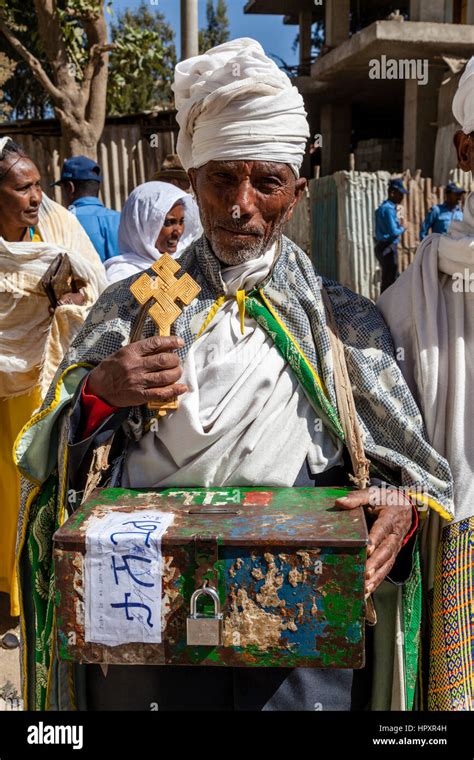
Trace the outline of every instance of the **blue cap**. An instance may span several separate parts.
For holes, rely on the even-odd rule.
[[[446,187],[446,192],[450,192],[458,194],[462,194],[466,192],[466,191],[462,186],[455,182],[450,182]]]
[[[94,180],[100,182],[102,181],[102,176],[100,166],[93,160],[84,156],[76,156],[69,159],[65,160],[62,168],[60,180],[59,180],[50,186],[59,185],[62,181],[72,180]]]
[[[404,183],[401,178],[398,178],[390,180],[389,185],[389,190],[397,190],[403,194],[408,194],[408,191]]]

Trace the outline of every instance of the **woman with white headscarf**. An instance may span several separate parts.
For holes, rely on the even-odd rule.
[[[107,277],[110,283],[119,281],[148,268],[164,253],[176,257],[202,234],[198,208],[192,196],[173,185],[163,182],[155,181],[141,184],[132,191],[122,210],[119,231],[119,255],[105,262]]]

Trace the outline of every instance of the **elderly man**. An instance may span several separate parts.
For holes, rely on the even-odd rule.
[[[415,537],[417,518],[407,494],[449,517],[451,498],[450,470],[425,441],[419,412],[395,362],[390,335],[372,303],[316,276],[308,256],[281,234],[306,184],[299,174],[309,132],[301,95],[253,39],[231,41],[178,65],[174,87],[180,127],[178,151],[191,180],[200,208],[205,235],[185,251],[178,263],[201,287],[199,295],[174,322],[171,337],[157,337],[154,322],[129,291],[135,276],[110,287],[93,310],[87,324],[63,362],[39,416],[33,419],[17,448],[17,460],[26,480],[19,548],[25,606],[24,662],[29,674],[25,696],[29,707],[64,708],[70,706],[70,683],[76,683],[78,704],[94,709],[147,709],[156,702],[160,709],[287,710],[390,708],[412,707],[417,656],[417,583]],[[277,487],[348,484],[351,473],[361,487],[380,477],[407,490],[362,487],[337,503],[341,509],[370,504],[371,526],[366,575],[366,595],[373,594],[379,621],[368,638],[367,666],[360,671],[330,669],[110,666],[106,674],[97,666],[77,667],[73,681],[67,665],[54,660],[54,584],[50,568],[51,537],[56,525],[74,505],[67,502],[68,492],[86,497],[94,485],[108,483],[128,487],[260,485]],[[179,397],[178,408],[160,418],[146,404]],[[34,578],[40,573],[51,581],[47,597],[34,596]],[[37,620],[37,649],[29,631]],[[404,580],[410,593],[401,606]],[[38,541],[43,548],[43,562],[38,557]]]
[[[424,557],[429,600],[433,605],[428,705],[431,710],[473,711],[474,706],[472,600],[474,593],[472,566],[472,547],[474,535],[474,429],[471,416],[474,400],[474,302],[473,298],[474,196],[472,192],[466,200],[463,220],[452,221],[447,234],[432,234],[420,245],[413,263],[403,274],[392,289],[382,296],[378,304],[391,330],[399,352],[401,369],[422,410],[430,443],[448,460],[453,473],[455,520],[448,526],[432,513],[424,528]],[[455,134],[455,143],[460,167],[465,171],[474,170],[474,56],[466,67],[453,102],[453,113],[463,129]]]

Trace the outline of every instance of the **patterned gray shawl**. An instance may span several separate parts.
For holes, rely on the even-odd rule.
[[[261,286],[267,299],[322,381],[332,405],[337,409],[331,349],[321,291],[323,285],[331,302],[337,327],[345,349],[345,355],[366,453],[373,463],[379,463],[389,479],[424,494],[423,502],[448,516],[452,513],[452,478],[446,461],[427,443],[421,415],[396,363],[393,343],[386,324],[374,304],[337,283],[318,277],[308,256],[291,241],[283,236],[280,255],[271,273]],[[58,379],[69,366],[84,362],[95,366],[104,358],[128,343],[141,306],[130,293],[130,285],[139,275],[135,275],[109,287],[99,298],[61,364],[42,406],[45,411],[54,399]],[[224,293],[219,263],[204,236],[186,250],[177,261],[200,285],[201,293],[173,324],[172,333],[183,337],[185,345],[178,353],[183,360],[216,299]],[[155,414],[144,406],[131,409],[126,427],[128,435],[138,440]],[[143,339],[157,333],[152,318],[147,316],[142,333]]]

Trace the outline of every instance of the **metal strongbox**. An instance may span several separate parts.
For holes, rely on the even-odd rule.
[[[339,488],[231,488],[149,490],[99,489],[55,532],[54,543],[58,648],[61,659],[92,663],[182,665],[315,667],[360,668],[364,663],[364,579],[368,534],[362,508],[348,511],[337,509],[333,501],[349,491]]]

